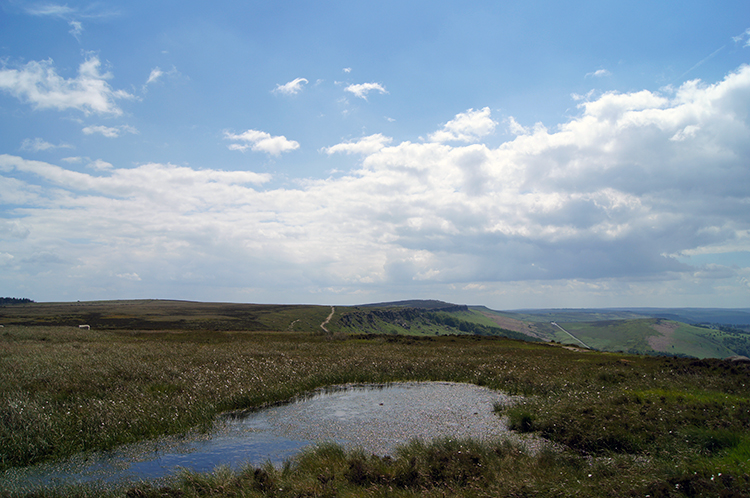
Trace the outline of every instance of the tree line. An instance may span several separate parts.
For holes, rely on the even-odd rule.
[[[26,298],[4,297],[0,297],[0,306],[7,305],[20,304],[24,304],[33,303],[34,301],[30,299]]]

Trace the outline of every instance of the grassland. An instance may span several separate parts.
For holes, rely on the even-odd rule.
[[[746,496],[750,485],[750,366],[734,362],[573,351],[554,345],[479,336],[412,336],[323,334],[318,324],[331,312],[329,306],[302,309],[255,309],[255,322],[277,320],[276,331],[199,329],[197,323],[229,324],[223,314],[201,323],[202,314],[181,313],[179,320],[190,328],[169,330],[81,329],[71,326],[6,325],[0,332],[0,465],[3,469],[64,458],[76,452],[112,448],[123,443],[209,426],[219,412],[273,404],[317,387],[354,382],[390,382],[404,380],[442,380],[472,383],[526,396],[527,401],[497,414],[508,417],[515,430],[543,435],[556,446],[534,455],[507,443],[452,441],[408,445],[394,458],[383,458],[325,445],[280,468],[219,469],[211,475],[184,474],[162,488],[144,483],[105,493],[114,496],[614,496]],[[100,496],[103,490],[81,488],[41,491],[34,496]],[[310,332],[293,331],[301,323],[309,323]],[[156,311],[147,321],[155,324],[160,317]]]
[[[721,341],[713,338],[708,330],[677,322],[651,318],[631,320],[612,320],[592,322],[571,322],[560,324],[569,332],[592,348],[603,351],[623,351],[635,354],[650,354],[659,353],[689,356],[700,358],[725,358],[738,353],[722,345]],[[560,330],[554,338],[560,342],[570,342],[570,337]]]
[[[330,306],[280,305],[270,305],[223,303],[206,303],[183,301],[146,299],[139,300],[45,303],[33,303],[0,307],[0,324],[9,325],[44,326],[76,326],[86,324],[97,330],[202,330],[224,331],[241,330],[269,330],[280,331],[284,330],[310,332],[320,330],[320,324],[330,312]]]

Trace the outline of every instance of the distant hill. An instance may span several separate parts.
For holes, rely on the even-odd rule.
[[[344,333],[429,336],[452,334],[494,336],[529,341],[549,341],[605,351],[620,351],[639,354],[724,358],[734,356],[750,356],[750,309],[682,308],[540,309],[497,311],[483,306],[470,306],[434,300],[408,300],[349,306],[275,305],[230,303],[210,303],[148,299],[136,300],[48,303],[27,302],[0,307],[0,324],[27,326],[67,326],[90,325],[92,330],[154,331],[166,330],[263,331],[287,331],[336,334]]]
[[[750,308],[729,309],[715,308],[628,308],[632,312],[657,318],[664,318],[678,321],[690,324],[718,324],[727,325],[750,326]]]
[[[468,311],[468,306],[449,303],[437,300],[405,300],[401,301],[369,304],[360,305],[360,307],[392,308],[395,307],[408,307],[412,308],[436,311],[445,311],[449,312],[458,311]]]
[[[210,303],[172,300],[143,299],[139,300],[126,300],[32,303],[19,306],[0,306],[0,324],[28,326],[78,326],[85,323],[95,330],[157,331],[164,330],[213,330],[218,331],[253,330],[283,331],[287,330],[316,332],[321,330],[320,325],[330,312],[331,306],[246,304],[240,303]]]
[[[369,304],[350,307],[337,307],[337,312],[328,327],[333,332],[402,335],[444,335],[448,334],[494,336],[530,341],[539,341],[537,337],[504,328],[492,321],[484,319],[466,306],[432,300],[409,300],[403,301]]]
[[[621,351],[638,354],[662,354],[682,356],[723,358],[733,356],[750,356],[750,330],[743,329],[750,318],[750,309],[682,308],[542,309],[503,311],[491,310],[485,307],[469,307],[473,310],[495,318],[498,323],[515,330],[521,330],[525,327],[532,333],[545,340],[572,344],[604,351]]]
[[[549,309],[523,309],[500,312],[510,316],[514,315],[528,317],[536,317],[545,320],[553,318],[557,321],[594,321],[602,319],[621,319],[650,317],[668,319],[690,324],[714,324],[750,326],[750,308],[657,308],[636,307],[632,308],[593,308]]]

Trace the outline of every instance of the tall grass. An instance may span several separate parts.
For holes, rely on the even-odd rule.
[[[749,484],[750,432],[750,367],[717,360],[694,360],[577,352],[558,347],[491,338],[465,337],[416,338],[372,336],[343,336],[338,339],[312,334],[247,332],[96,332],[64,327],[7,327],[0,332],[0,469],[63,458],[80,451],[106,449],[128,442],[209,427],[218,413],[228,410],[254,408],[288,399],[311,389],[333,384],[429,380],[468,382],[527,396],[526,402],[501,411],[514,429],[543,435],[558,445],[556,450],[531,455],[506,444],[445,441],[429,444],[414,442],[390,460],[325,445],[278,470],[272,467],[231,472],[225,469],[211,475],[186,474],[166,490],[139,485],[126,491],[135,496],[236,496],[418,495],[519,496],[683,495],[689,490],[696,496],[741,491]],[[86,494],[80,490],[59,493]]]

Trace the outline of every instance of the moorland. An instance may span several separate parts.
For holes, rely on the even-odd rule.
[[[390,458],[323,444],[278,467],[219,469],[210,474],[182,473],[168,483],[140,483],[109,490],[82,487],[36,491],[34,496],[506,496],[750,496],[750,366],[730,347],[732,360],[699,355],[633,354],[643,330],[655,330],[642,341],[650,347],[647,337],[666,336],[653,325],[670,325],[673,339],[683,333],[675,323],[718,334],[720,329],[640,314],[610,325],[590,325],[615,320],[610,314],[598,320],[565,321],[565,317],[510,313],[429,301],[405,302],[356,307],[250,305],[143,300],[75,303],[28,303],[0,308],[0,470],[63,459],[80,452],[109,449],[133,441],[209,428],[219,413],[274,404],[319,387],[341,384],[436,380],[473,383],[523,396],[523,401],[497,411],[515,431],[543,437],[550,443],[538,453],[508,442],[447,441],[411,442]],[[590,350],[564,335],[553,321],[585,343],[623,333],[633,348],[613,343],[622,352]],[[645,329],[624,323],[641,321]]]

